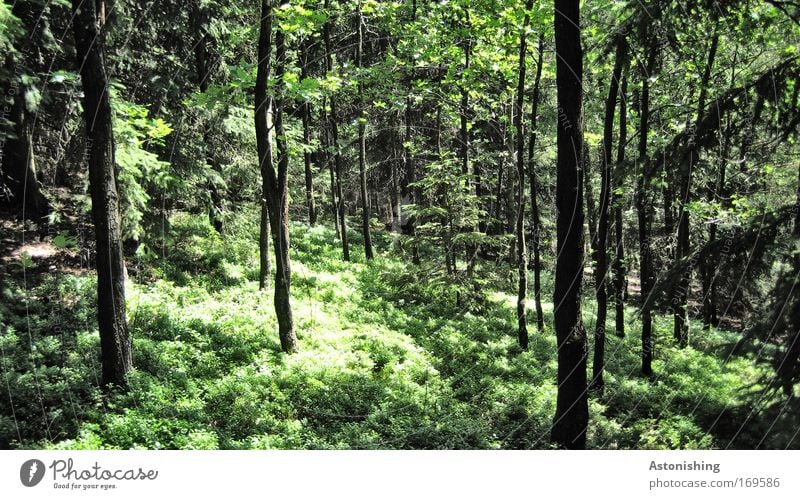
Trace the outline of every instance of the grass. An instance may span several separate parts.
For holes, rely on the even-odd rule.
[[[547,448],[556,397],[555,340],[551,324],[552,303],[544,303],[546,327],[542,334],[532,331],[529,351],[517,347],[513,285],[487,265],[478,269],[475,286],[451,283],[431,261],[418,269],[390,249],[392,243],[379,232],[375,238],[380,252],[375,262],[364,261],[354,232],[353,263],[343,262],[332,229],[292,225],[292,303],[301,352],[288,357],[280,352],[271,290],[258,291],[255,216],[233,219],[224,241],[200,220],[176,216],[166,261],[138,262],[128,293],[128,315],[133,341],[135,367],[128,392],[103,396],[97,388],[99,340],[94,325],[93,277],[51,274],[26,292],[17,284],[4,284],[1,314],[2,379],[10,396],[0,398],[0,432],[14,447],[73,449],[93,448],[203,449],[330,448],[365,449]],[[693,330],[693,349],[673,348],[669,317],[656,317],[655,380],[639,377],[639,334],[635,308],[627,308],[629,321],[626,338],[608,337],[606,392],[591,397],[588,441],[591,448],[656,448],[783,447],[792,442],[793,416],[782,413],[769,420],[749,415],[771,368],[746,357],[725,358],[726,346],[737,339],[735,332]],[[583,316],[589,329],[593,321],[593,302],[587,298]]]

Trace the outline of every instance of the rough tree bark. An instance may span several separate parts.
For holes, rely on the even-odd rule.
[[[554,319],[558,344],[557,404],[551,438],[558,446],[571,449],[585,449],[588,412],[586,369],[587,359],[587,336],[581,319],[581,291],[584,257],[583,244],[584,216],[583,212],[581,164],[580,158],[583,144],[582,91],[583,65],[580,32],[580,15],[579,0],[555,0],[555,43],[558,56],[556,69],[558,114],[557,139],[557,183],[556,190],[557,228],[557,255],[554,300]]]
[[[94,2],[72,0],[74,15],[73,24],[77,61],[80,71],[83,93],[84,118],[86,123],[89,170],[89,186],[92,202],[92,214],[96,243],[98,318],[102,363],[102,382],[104,386],[115,385],[122,387],[127,386],[127,374],[132,369],[131,342],[127,325],[125,303],[125,269],[122,247],[111,110],[108,89],[108,80],[104,63],[104,38],[101,32],[103,26]]]

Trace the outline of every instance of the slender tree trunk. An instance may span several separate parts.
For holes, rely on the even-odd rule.
[[[529,12],[532,8],[533,0],[526,0],[525,11],[519,47],[518,82],[516,100],[516,111],[514,116],[517,144],[517,171],[519,180],[517,184],[517,206],[516,229],[517,249],[518,281],[517,313],[518,319],[518,337],[519,345],[524,349],[528,349],[527,313],[526,309],[527,291],[528,253],[526,248],[525,233],[525,146],[523,122],[526,66],[527,44],[526,33],[530,20]]]
[[[329,98],[330,108],[329,118],[330,120],[329,127],[331,134],[331,140],[335,151],[334,158],[335,187],[337,202],[337,217],[338,215],[344,261],[350,261],[349,248],[346,219],[346,204],[343,196],[342,179],[343,163],[339,141],[337,103],[335,95],[331,94]],[[323,36],[326,54],[325,56],[327,73],[331,73],[333,69],[331,34],[333,19],[329,16],[323,27]],[[326,12],[330,13],[330,0],[325,0],[324,5]]]
[[[288,354],[298,351],[297,339],[294,332],[290,295],[291,270],[289,252],[288,209],[288,149],[283,122],[284,89],[282,84],[286,61],[286,50],[283,32],[278,28],[275,38],[276,48],[276,58],[275,89],[276,93],[274,123],[278,150],[277,175],[271,163],[267,163],[269,150],[269,141],[267,117],[267,110],[269,103],[266,92],[270,69],[270,59],[273,12],[272,0],[261,0],[261,19],[258,51],[259,55],[255,93],[255,121],[259,160],[266,190],[265,200],[269,207],[269,217],[276,263],[274,301],[282,350]]]
[[[84,117],[86,124],[89,152],[89,185],[92,202],[92,213],[96,242],[98,317],[102,363],[102,385],[127,386],[127,374],[132,368],[131,343],[126,319],[125,288],[125,267],[122,248],[116,173],[111,109],[108,91],[108,80],[104,64],[104,35],[97,30],[102,29],[94,2],[73,1],[73,24],[77,61],[82,80]]]
[[[558,56],[556,69],[558,114],[557,139],[557,188],[556,198],[557,220],[557,255],[554,300],[554,318],[558,347],[557,404],[551,439],[560,447],[572,449],[585,449],[588,418],[588,406],[586,373],[587,355],[587,340],[581,317],[581,289],[583,273],[583,228],[584,222],[580,157],[583,142],[582,94],[583,58],[580,34],[579,0],[555,0],[555,43]]]
[[[257,68],[257,76],[254,92],[254,111],[258,158],[262,184],[260,224],[259,247],[260,266],[259,275],[259,289],[266,289],[271,272],[271,262],[269,254],[270,236],[270,211],[271,179],[274,175],[273,171],[272,144],[269,131],[269,124],[272,105],[272,98],[267,93],[267,83],[269,79],[271,70],[272,34],[272,24],[273,16],[271,0],[262,1]]]
[[[416,181],[416,167],[413,155],[412,143],[413,139],[412,130],[412,81],[415,74],[413,57],[406,62],[409,66],[409,73],[406,78],[405,89],[404,129],[403,144],[403,164],[404,180],[401,184],[400,190],[404,201],[410,197],[413,205],[418,209],[421,198],[420,188],[413,185]],[[403,225],[401,217],[401,229],[404,234],[413,238],[416,232],[417,215],[410,215]],[[412,263],[417,265],[420,263],[417,243],[412,242]],[[411,0],[411,24],[416,23],[417,9],[417,0]]]
[[[322,163],[327,165],[329,173],[331,213],[333,217],[335,229],[336,238],[341,239],[340,221],[338,215],[338,207],[336,191],[336,181],[334,164],[328,152],[331,144],[330,135],[330,120],[325,110],[326,104],[324,98],[320,113],[320,121],[323,125],[321,134],[322,146],[320,153],[323,159]]]
[[[412,131],[412,92],[411,88],[414,71],[412,66],[411,72],[406,85],[406,96],[404,118],[405,133],[404,136],[404,169],[406,177],[406,187],[404,197],[410,192],[412,201],[417,211],[420,207],[421,199],[421,190],[417,185],[408,186],[416,183],[416,166],[413,154],[412,143],[413,138]],[[415,214],[408,218],[405,228],[405,233],[413,238],[416,234],[417,215]],[[412,262],[416,265],[420,265],[419,251],[418,246],[415,241],[412,245]],[[417,7],[416,0],[412,0],[412,23],[416,22],[416,13]]]
[[[275,130],[278,155],[277,181],[274,187],[270,212],[274,247],[276,257],[275,306],[279,327],[279,335],[283,352],[292,353],[299,349],[294,331],[290,295],[291,270],[289,250],[288,207],[288,144],[283,123],[283,110],[285,98],[282,94],[285,90],[282,83],[286,69],[286,48],[283,30],[279,28],[276,32],[276,93]]]
[[[592,173],[592,167],[590,153],[590,148],[587,142],[584,142],[581,156],[583,180],[583,188],[586,200],[586,214],[589,237],[590,258],[594,266],[594,279],[597,280],[597,257],[598,253],[597,246],[597,221],[593,186],[591,181]]]
[[[475,182],[475,195],[480,196],[480,172],[479,165],[475,164],[473,173],[475,178],[471,181],[468,176],[470,172],[470,145],[469,116],[471,112],[469,98],[468,80],[471,63],[473,43],[470,13],[468,8],[463,8],[464,24],[463,29],[468,32],[460,41],[464,57],[460,87],[460,108],[459,113],[460,117],[459,138],[460,148],[459,155],[461,162],[461,173],[465,177],[468,191],[471,183]],[[478,245],[470,243],[466,245],[467,274],[471,276],[473,271],[479,249]],[[453,258],[455,263],[455,251],[453,251]],[[479,226],[474,230],[480,230]]]
[[[716,259],[710,258],[701,262],[701,272],[703,283],[703,318],[707,328],[718,325],[716,291],[717,263]],[[716,180],[710,180],[707,195],[708,202],[721,199],[725,200],[727,165],[728,158],[730,154],[731,136],[731,117],[728,113],[723,134],[722,148],[719,160],[719,171]],[[737,52],[734,53],[731,69],[730,89],[734,89],[737,65]],[[709,244],[713,244],[717,237],[717,221],[712,221],[709,227]],[[749,135],[746,130],[745,136]]]
[[[307,148],[311,143],[311,107],[308,101],[302,103],[301,107],[303,132],[303,137],[306,148],[303,152],[304,162],[305,187],[306,201],[310,226],[315,226],[317,219],[317,212],[315,204],[312,163],[312,152]],[[307,39],[301,46],[300,54],[301,62],[301,79],[305,79],[309,77],[309,61],[310,43]]]
[[[597,303],[597,311],[594,340],[593,376],[592,387],[602,390],[604,383],[603,374],[605,358],[605,332],[608,300],[607,291],[608,287],[606,281],[608,270],[607,237],[608,232],[611,197],[612,163],[614,117],[619,84],[627,52],[627,44],[623,34],[618,34],[617,45],[614,66],[605,107],[605,111],[603,141],[601,151],[601,186],[599,206],[596,249],[597,253],[597,271],[595,275],[595,291]]]
[[[682,162],[680,166],[680,187],[681,191],[678,220],[678,239],[676,255],[676,262],[690,254],[690,225],[688,207],[691,196],[692,171],[698,160],[698,151],[694,143],[694,136],[692,139],[688,162]],[[681,277],[676,289],[673,300],[674,318],[674,338],[681,347],[685,347],[689,340],[689,326],[687,314],[687,307],[688,291],[691,269],[687,269]],[[711,41],[707,62],[700,86],[700,95],[695,128],[699,125],[705,112],[705,102],[710,78],[717,50],[719,37],[717,28]]]
[[[639,106],[640,114],[640,120],[638,154],[639,173],[635,198],[637,212],[639,236],[641,307],[642,373],[646,376],[651,377],[653,373],[652,369],[653,351],[652,328],[652,291],[653,287],[651,239],[652,213],[649,190],[651,182],[651,173],[648,167],[647,146],[649,132],[650,98],[650,84],[649,79],[652,75],[655,65],[657,50],[656,44],[652,40],[646,61],[642,66],[641,83],[642,87]]]
[[[211,124],[207,118],[202,122],[203,142],[205,149],[206,163],[218,178],[213,178],[208,184],[211,201],[209,209],[209,220],[211,224],[218,233],[222,234],[223,228],[222,214],[224,209],[222,197],[217,180],[222,177],[222,170],[215,151]],[[208,83],[211,76],[212,66],[209,62],[208,37],[206,30],[207,15],[201,4],[201,0],[194,0],[192,4],[192,20],[197,40],[194,46],[195,66],[199,91],[205,93],[208,88]]]
[[[541,301],[541,279],[540,248],[539,244],[541,233],[541,226],[538,202],[538,184],[536,172],[535,151],[536,142],[538,135],[538,107],[540,95],[540,85],[543,66],[544,42],[544,37],[540,34],[537,47],[538,59],[532,100],[531,117],[531,130],[528,155],[529,159],[530,194],[531,200],[532,240],[531,244],[533,255],[534,287],[534,296],[537,319],[537,331],[542,332],[544,328],[544,320]]]
[[[365,111],[363,93],[363,87],[362,56],[364,37],[363,31],[364,27],[364,20],[361,8],[361,4],[359,0],[358,7],[358,41],[356,51],[357,67],[359,71],[358,80],[358,107],[360,115],[358,121],[360,192],[362,216],[362,229],[364,240],[366,258],[371,261],[374,257],[370,232],[369,211],[369,200],[367,192],[366,159],[366,133],[365,135],[367,117]]]
[[[621,196],[615,194],[613,203],[615,234],[615,257],[613,266],[614,276],[615,322],[615,334],[619,337],[624,337],[625,333],[624,302],[626,298],[626,274],[624,248],[624,232],[623,215],[621,203]],[[615,176],[615,189],[621,189],[624,181],[624,174],[625,148],[627,140],[627,77],[623,72],[620,92],[619,119],[619,130]]]

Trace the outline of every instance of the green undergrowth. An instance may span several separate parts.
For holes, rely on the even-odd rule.
[[[552,324],[551,288],[543,290],[546,330],[537,333],[531,312],[531,346],[526,352],[517,347],[513,283],[484,263],[470,282],[455,282],[437,270],[442,264],[431,260],[416,268],[395,240],[378,231],[375,238],[380,253],[374,262],[364,261],[357,232],[352,234],[354,262],[344,262],[331,228],[292,225],[292,306],[301,353],[289,356],[280,353],[271,289],[259,291],[256,217],[233,219],[223,240],[199,218],[182,215],[172,219],[170,240],[163,243],[166,257],[137,262],[128,293],[128,318],[133,339],[135,369],[130,378],[130,391],[103,396],[96,387],[99,367],[97,331],[94,326],[94,286],[92,276],[51,275],[27,290],[19,283],[4,284],[1,314],[2,381],[10,396],[0,397],[0,431],[12,446],[69,449],[254,449],[287,448],[362,449],[547,448],[556,398],[556,347]],[[762,423],[751,414],[770,369],[751,358],[727,355],[738,335],[717,329],[692,331],[692,348],[673,348],[669,317],[656,317],[655,379],[639,376],[639,331],[635,308],[629,308],[626,337],[608,336],[605,392],[591,394],[588,442],[592,448],[654,448],[785,447],[793,431],[786,417]],[[587,329],[591,334],[594,313],[588,297],[584,312]]]

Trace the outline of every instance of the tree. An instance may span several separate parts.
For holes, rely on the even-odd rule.
[[[689,148],[688,161],[679,163],[679,175],[680,199],[678,221],[678,238],[676,256],[676,261],[684,258],[690,254],[690,226],[688,206],[691,200],[691,188],[693,169],[698,161],[698,148],[696,139],[693,134],[689,140]],[[688,319],[686,310],[688,294],[689,277],[690,269],[682,275],[676,287],[673,299],[674,319],[674,339],[682,346],[686,346],[688,342]],[[693,125],[695,129],[701,125],[705,115],[705,103],[707,96],[709,82],[717,51],[719,39],[719,28],[715,26],[714,33],[710,45],[706,64],[700,84],[700,93],[695,124]]]
[[[557,255],[554,298],[554,318],[557,340],[558,371],[557,378],[558,391],[556,412],[552,432],[552,440],[560,447],[571,449],[585,449],[588,414],[587,383],[586,377],[587,339],[581,316],[581,290],[584,257],[583,246],[584,215],[583,210],[581,164],[580,158],[583,147],[582,87],[583,57],[580,35],[580,9],[578,0],[555,0],[555,46],[557,55],[556,74],[558,111],[557,134],[557,176],[556,195]]]
[[[294,330],[290,297],[291,270],[289,252],[288,207],[288,151],[287,140],[283,122],[283,108],[285,100],[283,84],[283,77],[286,70],[286,53],[285,36],[282,29],[277,28],[275,39],[276,50],[275,91],[277,96],[274,100],[275,106],[274,124],[278,151],[277,172],[272,164],[267,163],[269,156],[269,139],[267,119],[267,102],[266,91],[268,82],[273,20],[274,15],[271,0],[262,0],[260,31],[258,49],[259,54],[255,96],[255,122],[258,147],[258,153],[262,174],[265,178],[265,201],[268,205],[268,212],[275,256],[275,279],[274,302],[279,328],[279,334],[282,350],[287,353],[294,353],[299,349]]]
[[[626,56],[627,46],[624,33],[616,33],[616,50],[614,66],[609,87],[609,92],[606,102],[601,153],[601,187],[597,230],[596,234],[597,270],[595,274],[595,288],[597,303],[597,316],[595,325],[593,370],[592,387],[602,390],[604,383],[603,377],[605,344],[605,331],[607,311],[607,287],[606,278],[608,271],[607,238],[608,230],[612,187],[612,161],[614,117],[620,80]]]
[[[319,150],[315,155],[308,149],[312,141],[311,136],[311,105],[309,101],[304,101],[301,106],[304,148],[303,152],[304,168],[306,201],[308,213],[309,224],[313,226],[317,221],[317,211],[315,201],[312,162],[312,157],[318,157]],[[310,54],[312,44],[306,37],[301,44],[300,53],[301,79],[306,80],[309,76]]]
[[[98,320],[101,348],[103,385],[127,386],[127,375],[132,368],[131,344],[125,312],[125,265],[123,257],[115,160],[115,151],[108,80],[104,60],[104,34],[105,18],[98,11],[94,2],[73,1],[73,28],[78,66],[80,71],[83,94],[83,106],[88,145],[89,179],[96,247]]]
[[[343,197],[342,178],[343,162],[341,148],[339,142],[337,105],[336,95],[332,93],[328,98],[330,109],[328,114],[331,145],[334,149],[335,196],[337,203],[337,213],[343,253],[343,261],[350,261],[346,219],[346,205]],[[329,16],[323,27],[323,37],[325,48],[325,58],[326,70],[329,74],[334,71],[333,54],[334,49],[331,39],[331,33],[333,25],[330,0],[325,0],[324,7]]]
[[[544,35],[539,35],[537,55],[537,67],[533,90],[530,122],[531,126],[528,154],[529,162],[529,174],[531,205],[532,239],[531,244],[533,256],[532,264],[534,273],[534,297],[537,320],[537,329],[540,333],[544,328],[544,318],[541,300],[541,273],[540,250],[541,224],[538,200],[539,190],[536,171],[535,150],[538,133],[538,109],[540,97],[540,85],[544,59]]]
[[[369,260],[374,259],[370,230],[369,202],[367,190],[366,161],[366,125],[367,119],[365,115],[364,102],[363,94],[364,90],[362,67],[362,55],[364,39],[364,17],[361,8],[361,2],[359,1],[357,10],[358,36],[356,62],[360,72],[358,76],[358,106],[360,114],[358,121],[359,165],[360,193],[362,216],[362,231],[364,239],[365,251],[365,257]]]
[[[533,5],[533,0],[526,0],[522,29],[520,34],[519,51],[518,80],[514,121],[517,144],[516,158],[518,179],[517,186],[517,208],[516,227],[518,278],[517,315],[518,321],[518,343],[524,349],[528,349],[527,314],[526,310],[527,290],[528,254],[526,247],[525,234],[525,146],[523,122],[527,45],[527,30],[530,20],[530,11]]]
[[[212,56],[209,50],[209,36],[207,32],[208,15],[206,9],[200,0],[193,0],[191,14],[193,26],[196,38],[194,45],[195,69],[199,91],[203,93],[207,92],[209,87],[209,81],[214,70],[214,62],[210,60]],[[208,187],[210,195],[209,220],[216,231],[222,235],[223,229],[223,196],[220,190],[222,179],[222,171],[220,162],[215,150],[215,146],[212,131],[213,126],[209,119],[204,119],[202,125],[202,134],[206,157],[206,162],[212,173],[212,177],[208,183]]]
[[[639,136],[637,166],[639,170],[635,200],[638,224],[641,293],[641,309],[642,373],[646,376],[652,376],[653,343],[652,336],[652,291],[654,283],[654,277],[652,273],[652,244],[651,239],[652,217],[651,196],[649,192],[652,176],[652,168],[647,153],[650,118],[650,79],[655,67],[657,54],[657,43],[650,38],[649,27],[645,25],[642,36],[648,46],[646,59],[640,66],[641,89],[639,107]]]
[[[614,279],[615,323],[615,334],[619,337],[625,337],[625,312],[624,308],[626,280],[624,241],[624,222],[622,208],[622,196],[616,193],[622,193],[624,179],[625,151],[627,139],[627,74],[623,72],[620,93],[619,116],[619,130],[617,156],[615,171],[615,187],[612,205],[613,207],[615,232],[615,257],[613,265]],[[624,71],[628,71],[626,66]]]

